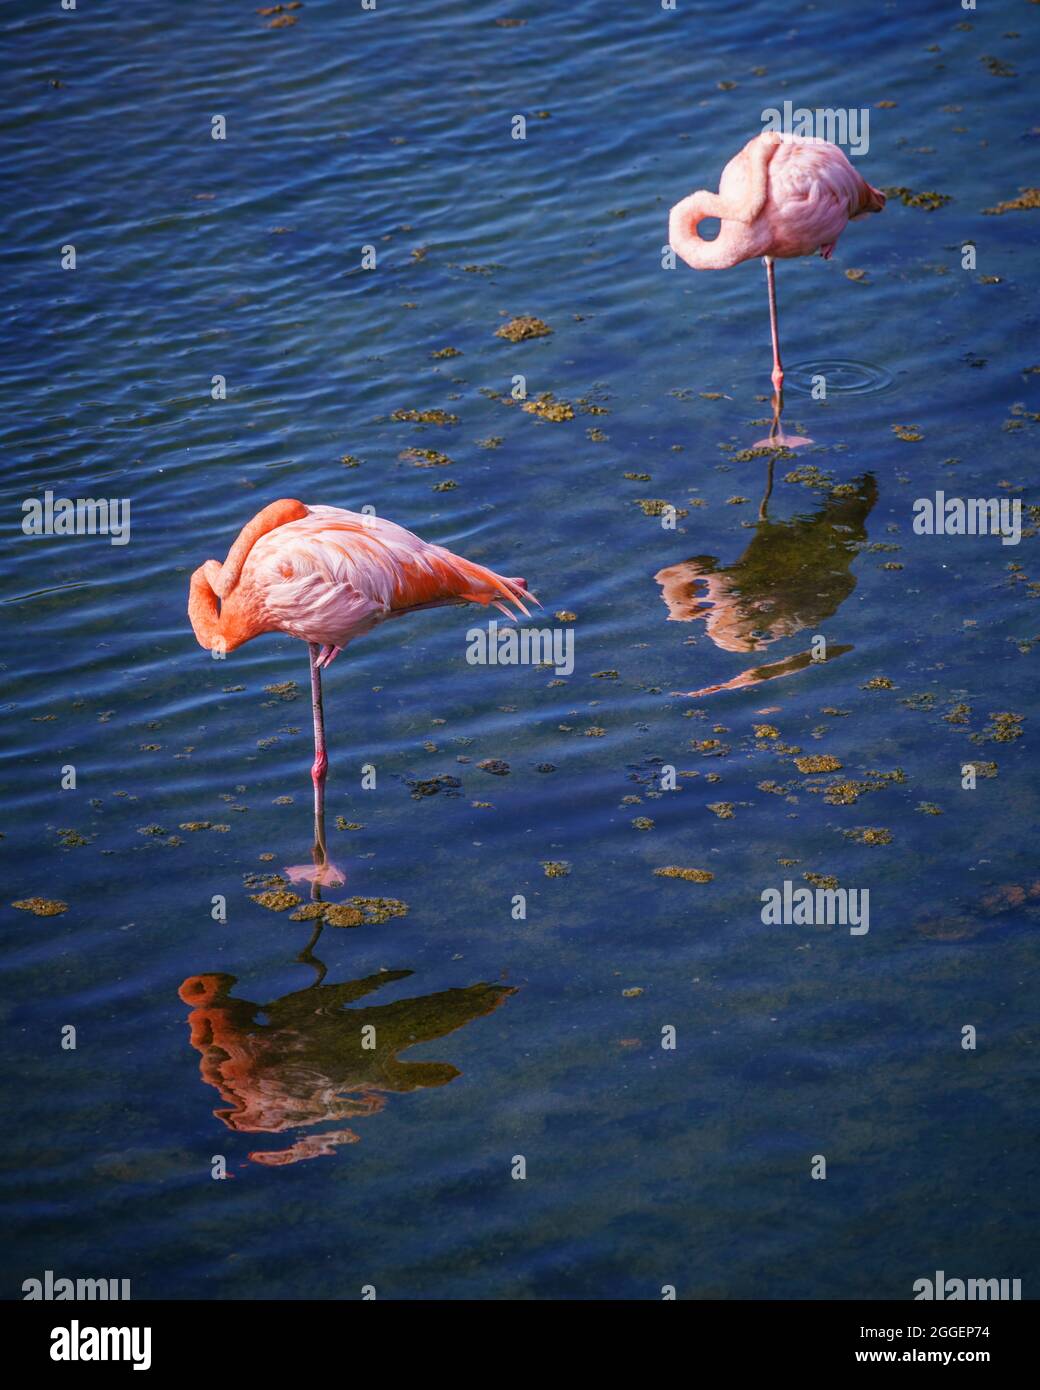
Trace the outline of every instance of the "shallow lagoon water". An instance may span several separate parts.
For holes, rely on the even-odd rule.
[[[4,447],[5,937],[7,1290],[44,1271],[131,1278],[134,1297],[403,1297],[660,1297],[904,1298],[931,1271],[1035,1281],[1036,780],[1031,750],[1038,634],[1034,540],[915,536],[913,499],[935,494],[1036,500],[1038,212],[983,215],[1031,181],[1040,12],[1006,2],[970,16],[940,4],[735,9],[572,6],[509,7],[438,2],[368,12],[311,2],[274,32],[252,5],[96,7],[68,16],[10,3],[2,19],[18,68],[4,115],[3,171],[19,190],[5,217]],[[308,860],[311,837],[306,653],[298,642],[268,636],[215,663],[195,645],[184,613],[189,572],[277,495],[376,511],[531,585],[549,613],[574,613],[575,673],[465,663],[477,609],[422,614],[357,642],[327,676],[330,851],[354,896],[403,900],[407,916],[320,933],[256,903],[254,879]],[[713,276],[661,269],[668,206],[718,169],[786,97],[798,105],[870,107],[870,182],[950,195],[936,212],[902,205],[848,229],[834,257],[778,266],[781,330],[792,373],[783,425],[815,443],[776,463],[766,512],[785,563],[756,563],[766,461],[738,456],[767,431],[769,357],[764,275],[756,264]],[[869,934],[762,925],[761,890],[811,871],[872,894]],[[44,492],[131,499],[132,540],[22,536],[22,502]],[[702,618],[672,622],[656,574],[690,561],[738,579],[728,648]],[[695,699],[678,697],[805,651],[817,624],[837,657],[784,677]],[[554,424],[504,402],[515,374],[575,406],[575,419]],[[851,539],[826,520],[834,485],[861,497]],[[543,318],[552,336],[513,345],[494,330],[520,313]],[[883,783],[851,805],[829,804],[821,789],[840,779]],[[828,402],[812,401],[798,364],[835,369]],[[460,417],[443,428],[391,420],[393,411],[437,408]],[[821,752],[843,765],[830,777],[800,774],[792,759]],[[36,895],[66,902],[64,914],[40,918],[8,905]],[[998,774],[962,791],[960,767],[972,758],[996,762]],[[399,457],[409,447],[448,453],[452,465],[421,469]],[[994,742],[993,712],[1022,714],[1022,737]],[[372,1017],[389,1036],[367,1060],[356,1040]],[[412,782],[449,775],[462,785],[416,799]],[[705,884],[654,876],[670,864],[710,871]],[[842,832],[885,827],[891,844],[862,845]],[[639,499],[684,510],[671,531]],[[227,141],[209,139],[211,114],[227,115]],[[792,630],[771,642],[769,603]],[[977,270],[960,269],[965,240],[978,245]],[[509,138],[516,112],[528,113],[527,141]],[[690,774],[659,792],[662,765]],[[211,1180],[217,1154],[234,1181]]]

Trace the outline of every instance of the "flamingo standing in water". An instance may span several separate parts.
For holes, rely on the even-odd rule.
[[[423,609],[471,602],[494,605],[512,618],[509,602],[528,617],[525,599],[535,602],[522,578],[507,578],[430,543],[386,519],[329,506],[308,506],[295,499],[279,499],[261,510],[240,532],[223,564],[209,559],[191,575],[188,615],[200,646],[223,654],[266,632],[282,632],[309,643],[315,754],[313,768],[317,864],[325,864],[324,791],[328,761],[325,743],[321,673],[351,641],[387,619]]]
[[[848,222],[885,208],[885,195],[862,179],[839,147],[826,140],[767,131],[756,136],[723,168],[718,195],[702,189],[681,200],[670,211],[669,242],[674,251],[693,269],[723,269],[762,256],[767,273],[773,355],[772,381],[775,391],[781,392],[784,376],[780,357],[774,269],[774,258],[793,258],[818,251],[828,260]],[[721,218],[720,234],[710,242],[699,237],[698,224],[705,218]]]

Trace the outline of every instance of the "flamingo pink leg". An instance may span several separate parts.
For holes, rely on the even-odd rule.
[[[773,367],[771,379],[774,389],[778,392],[782,390],[784,375],[779,350],[778,321],[775,286],[775,278],[773,257],[767,256],[763,258],[767,273],[773,358]]]
[[[312,767],[312,779],[314,786],[314,802],[315,834],[314,857],[316,863],[324,863],[327,855],[324,826],[324,796],[328,759],[326,751],[319,656],[322,650],[315,642],[309,645],[310,654],[312,709],[314,728],[315,761]]]

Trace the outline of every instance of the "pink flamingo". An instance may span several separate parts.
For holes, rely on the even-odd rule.
[[[772,383],[776,391],[781,391],[784,377],[779,349],[774,260],[811,254],[817,250],[828,260],[848,222],[884,208],[886,197],[858,174],[840,148],[825,140],[770,132],[758,134],[723,168],[718,195],[702,189],[686,197],[670,210],[669,241],[674,251],[693,269],[723,269],[762,256],[767,273],[773,355]],[[705,218],[721,218],[720,234],[710,242],[699,237],[697,226]]]
[[[200,646],[223,654],[264,633],[280,631],[309,643],[315,759],[312,769],[316,832],[315,861],[324,865],[324,791],[328,761],[325,742],[321,674],[349,642],[387,619],[423,609],[472,602],[495,606],[512,618],[509,602],[528,617],[525,598],[535,602],[523,579],[505,577],[430,543],[386,519],[329,506],[308,506],[295,499],[280,499],[263,508],[240,532],[223,564],[209,559],[192,574],[187,613]]]

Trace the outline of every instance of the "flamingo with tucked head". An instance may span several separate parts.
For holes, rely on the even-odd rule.
[[[862,179],[838,146],[826,140],[767,131],[753,138],[723,169],[717,194],[702,189],[681,200],[670,211],[669,242],[673,250],[693,269],[723,269],[762,256],[767,272],[773,357],[772,383],[779,393],[784,379],[779,347],[774,266],[774,258],[792,258],[819,252],[828,260],[848,222],[885,208],[885,195]],[[699,237],[698,224],[706,218],[722,219],[719,234],[712,242]]]
[[[324,791],[328,761],[325,742],[321,673],[351,641],[386,620],[423,609],[466,603],[492,604],[514,618],[510,605],[529,617],[525,600],[535,602],[522,578],[505,578],[440,546],[430,544],[390,520],[328,506],[308,506],[295,499],[280,499],[265,507],[243,528],[223,563],[209,559],[191,575],[188,615],[200,645],[222,655],[263,633],[282,632],[309,643],[315,754],[312,776],[315,797],[316,861],[324,864]]]

